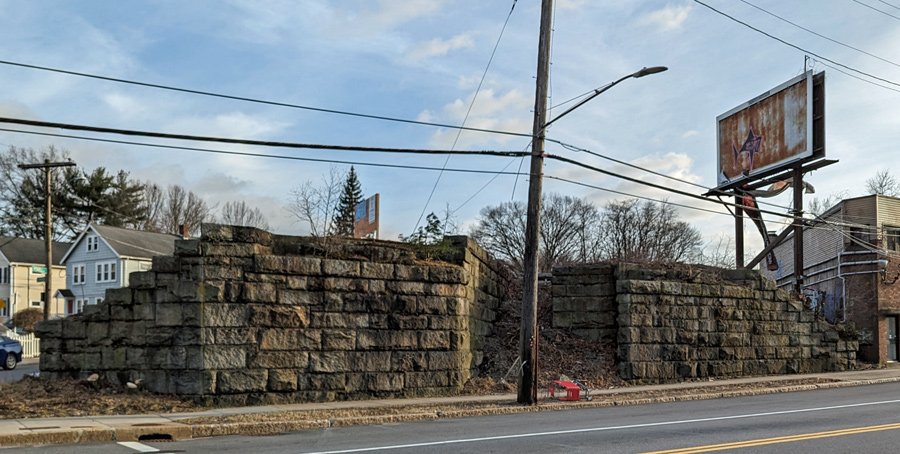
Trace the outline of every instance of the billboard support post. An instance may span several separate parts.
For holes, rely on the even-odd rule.
[[[794,238],[794,267],[795,289],[798,293],[801,292],[804,279],[803,234],[803,175],[802,166],[798,165],[793,168],[793,212],[794,216],[793,220]]]
[[[735,258],[735,268],[738,269],[743,268],[744,264],[744,242],[743,229],[744,225],[743,220],[743,209],[740,205],[740,197],[736,195],[735,200],[734,216],[735,218],[735,249],[736,253]]]

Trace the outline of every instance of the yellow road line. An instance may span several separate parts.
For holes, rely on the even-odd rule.
[[[816,439],[858,434],[870,432],[889,430],[900,429],[900,422],[891,424],[879,425],[812,433],[751,440],[720,444],[691,447],[668,450],[649,452],[643,454],[680,454],[709,452],[730,449],[735,449],[773,444],[793,442]]]

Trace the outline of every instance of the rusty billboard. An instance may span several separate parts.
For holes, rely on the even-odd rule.
[[[354,238],[368,238],[379,239],[380,196],[377,192],[376,194],[359,202],[355,207],[354,220],[354,230],[353,234]]]
[[[767,173],[788,167],[793,163],[813,157],[813,74],[809,71],[717,117],[718,135],[718,187],[729,186],[742,180],[751,180],[763,173]]]

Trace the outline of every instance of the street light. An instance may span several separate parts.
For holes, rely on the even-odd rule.
[[[588,102],[597,96],[608,90],[619,83],[630,78],[640,78],[649,75],[666,71],[668,68],[664,66],[655,66],[653,67],[645,67],[634,73],[625,76],[601,88],[596,89],[590,96],[584,99],[565,111],[558,115],[552,120],[542,126],[545,128],[567,114]]]
[[[625,76],[601,88],[551,120],[546,122],[547,109],[546,105],[549,74],[549,65],[550,31],[552,19],[552,0],[542,0],[541,37],[539,41],[538,64],[531,158],[523,266],[524,275],[519,357],[522,361],[517,400],[520,404],[537,404],[538,356],[537,289],[538,267],[537,249],[540,239],[540,214],[545,133],[549,125],[621,82],[630,78],[638,78],[668,70],[664,66],[646,67],[634,73]]]

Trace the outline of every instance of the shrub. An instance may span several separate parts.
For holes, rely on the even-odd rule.
[[[39,308],[29,308],[18,312],[13,315],[13,322],[15,326],[29,332],[33,331],[36,323],[43,320],[43,311]]]

